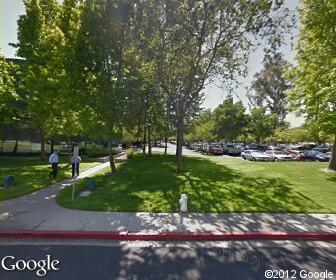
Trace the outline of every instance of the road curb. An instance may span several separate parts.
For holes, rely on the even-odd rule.
[[[219,241],[242,240],[308,240],[331,241],[336,241],[336,233],[326,232],[317,232],[313,233],[309,232],[247,232],[233,233],[211,232],[142,232],[137,232],[119,231],[115,232],[93,231],[36,231],[0,231],[0,238],[22,238],[45,239],[94,239],[113,240],[136,241]]]

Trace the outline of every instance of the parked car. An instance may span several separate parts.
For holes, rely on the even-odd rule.
[[[329,161],[329,159],[327,155],[318,151],[314,150],[307,150],[309,151],[305,151],[304,154],[306,160],[318,161],[325,162]]]
[[[309,151],[315,148],[317,146],[314,144],[306,144],[299,146],[298,149],[304,151]]]
[[[209,152],[212,154],[217,155],[222,155],[223,153],[223,147],[219,144],[211,144],[209,148]]]
[[[198,151],[200,151],[202,153],[208,154],[210,151],[210,144],[205,142],[206,143],[201,143],[200,142]]]
[[[196,146],[196,151],[201,152],[205,151],[204,150],[204,143],[202,142],[198,142]]]
[[[195,142],[193,142],[189,144],[189,149],[194,150],[197,148],[197,143]]]
[[[224,149],[224,153],[231,156],[237,156],[241,155],[242,150],[240,145],[238,145],[227,144]]]
[[[249,149],[244,149],[243,151],[242,149],[241,156],[243,159],[247,159],[243,156],[245,156],[245,154],[248,150]]]
[[[268,146],[267,145],[259,144],[247,144],[246,146],[245,144],[245,149],[248,150],[254,150],[263,151],[268,150]]]
[[[312,149],[315,150],[326,154],[326,153],[330,152],[330,148],[326,146],[319,146]]]
[[[331,157],[332,152],[330,151],[328,152],[325,153],[325,154],[330,161]]]
[[[273,161],[274,159],[274,158],[264,153],[257,150],[246,150],[242,152],[242,158],[247,160],[258,161]]]
[[[294,160],[294,159],[291,155],[287,154],[284,153],[284,152],[276,150],[268,150],[264,153],[272,157],[274,161],[285,161]]]
[[[284,150],[284,153],[290,155],[296,160],[303,161],[305,158],[303,152],[301,152],[301,151],[288,148]]]
[[[210,144],[208,143],[204,143],[203,146],[203,153],[207,153],[206,154],[210,153]]]
[[[277,151],[283,150],[287,147],[286,146],[282,144],[277,145],[275,146],[276,145],[271,145],[267,147],[267,150],[279,150]]]

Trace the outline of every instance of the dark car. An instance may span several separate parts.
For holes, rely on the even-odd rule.
[[[310,150],[303,152],[306,161],[307,160],[318,161],[325,162],[329,161],[329,160],[328,156],[323,153],[320,152],[315,150]]]
[[[300,146],[299,145],[298,150],[303,151],[309,151],[315,148],[317,146],[314,144],[305,144]]]
[[[239,145],[231,145],[229,144],[225,146],[225,150],[224,153],[231,156],[240,156],[242,151],[242,147]]]
[[[319,146],[312,149],[320,152],[323,153],[327,153],[331,151],[331,149],[329,147],[325,146]]]

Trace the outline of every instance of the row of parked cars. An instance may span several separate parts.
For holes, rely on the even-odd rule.
[[[225,154],[233,156],[238,156],[240,155],[243,148],[243,146],[238,144],[232,144],[214,143],[194,142],[190,142],[192,143],[187,143],[187,146],[192,150],[196,150],[203,153],[217,155],[221,155]]]
[[[200,151],[198,152],[215,155],[222,155],[239,156],[246,160],[257,161],[285,161],[296,160],[301,161],[305,160],[326,162],[330,160],[332,147],[327,145],[320,145],[308,144],[302,145],[282,144],[274,146],[272,145],[263,145],[251,144],[247,145],[241,144],[213,143],[195,142],[187,143],[187,145],[190,149]]]

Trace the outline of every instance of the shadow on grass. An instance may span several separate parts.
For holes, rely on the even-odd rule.
[[[42,161],[38,158],[30,157],[4,157],[0,157],[0,200],[9,199],[33,192],[61,181],[71,176],[71,168],[67,164],[68,159],[62,156],[57,176],[53,179],[49,178],[48,176],[51,170],[50,164],[46,162]],[[15,185],[6,189],[2,187],[2,181],[4,176],[11,175],[15,176]]]
[[[327,180],[334,182],[336,182],[336,174],[332,175],[331,175],[327,177]],[[336,188],[336,185],[335,186]]]
[[[60,204],[66,207],[89,210],[112,211],[169,212],[178,212],[179,207],[178,202],[181,193],[187,193],[190,212],[273,212],[316,212],[326,210],[309,198],[294,190],[293,186],[288,182],[279,178],[256,177],[248,176],[242,173],[204,158],[184,157],[184,165],[187,171],[182,174],[175,174],[175,157],[156,155],[151,158],[138,158],[128,161],[120,166],[118,174],[113,176],[103,175],[95,176],[98,188],[89,198],[77,197],[75,202],[71,202],[70,189],[65,189],[59,195],[58,200]],[[78,192],[84,188],[85,181],[80,184]]]

